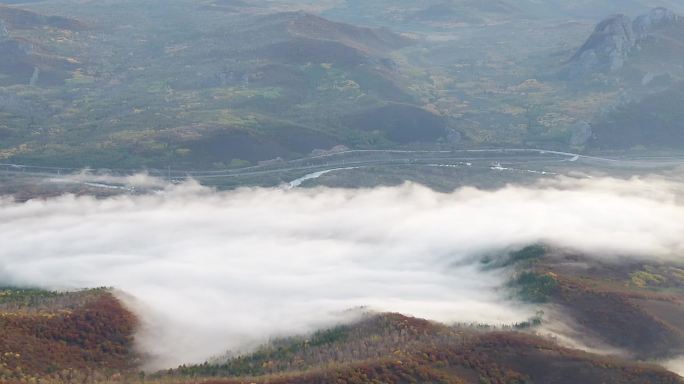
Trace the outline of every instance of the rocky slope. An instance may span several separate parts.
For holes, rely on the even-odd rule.
[[[684,83],[678,82],[665,89],[618,107],[611,111],[596,122],[593,127],[594,132],[591,141],[591,145],[598,148],[613,149],[647,148],[648,149],[667,148],[676,150],[684,146],[684,130],[681,123],[684,118],[684,112],[681,107],[684,102]]]
[[[585,76],[597,73],[616,73],[629,67],[639,55],[642,59],[648,59],[656,63],[664,59],[653,52],[649,52],[656,44],[665,45],[658,50],[666,51],[673,49],[680,52],[684,28],[684,19],[667,9],[663,8],[655,8],[650,13],[639,16],[634,20],[624,15],[615,15],[608,18],[599,23],[592,34],[580,49],[571,58],[568,70],[571,76]]]

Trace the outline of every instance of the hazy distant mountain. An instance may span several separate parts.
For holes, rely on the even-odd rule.
[[[351,22],[361,22],[370,24],[391,26],[400,30],[407,28],[412,24],[420,24],[433,27],[447,27],[456,24],[487,24],[518,20],[565,19],[579,19],[596,20],[601,19],[604,15],[617,13],[638,14],[645,12],[654,7],[667,7],[676,11],[684,11],[684,5],[676,1],[662,0],[575,0],[571,1],[559,0],[425,0],[412,1],[404,0],[393,1],[383,0],[376,1],[346,0],[325,5],[324,15]],[[306,3],[302,0],[298,3]]]
[[[623,13],[632,15],[644,13],[653,8],[664,7],[677,11],[684,10],[684,4],[678,1],[662,0],[573,0],[569,1],[565,0],[523,0],[524,8],[527,12],[548,16],[552,15],[564,17],[594,19],[601,19],[603,15],[610,14]]]

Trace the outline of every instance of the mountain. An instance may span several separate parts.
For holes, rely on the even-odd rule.
[[[183,147],[190,149],[193,160],[211,164],[219,162],[229,163],[237,159],[254,162],[282,157],[291,157],[293,153],[304,155],[316,149],[327,149],[339,144],[350,144],[348,137],[352,131],[363,132],[357,127],[346,122],[375,104],[380,108],[388,102],[412,102],[412,98],[400,83],[396,71],[396,64],[389,56],[391,52],[412,44],[411,40],[385,29],[364,28],[330,21],[304,12],[287,12],[256,17],[224,37],[222,42],[208,53],[210,59],[225,63],[210,82],[186,84],[183,80],[170,86],[177,88],[203,89],[218,87],[234,87],[269,90],[276,90],[279,94],[272,100],[261,98],[245,99],[232,107],[264,116],[260,120],[261,128],[270,130],[256,134],[226,126],[216,126],[197,140],[182,142]],[[326,105],[320,100],[331,100],[340,105]],[[287,116],[291,109],[297,109],[297,116]],[[348,100],[334,100],[346,94]],[[414,125],[411,129],[420,130],[420,125]],[[278,122],[284,118],[293,120]],[[189,56],[188,61],[197,60]]]
[[[679,124],[681,117],[679,104],[682,100],[681,93],[684,68],[681,64],[684,57],[684,18],[665,8],[654,8],[648,13],[632,19],[624,15],[614,15],[600,22],[587,40],[576,52],[562,70],[562,78],[593,89],[614,89],[612,105],[608,104],[601,113],[594,117],[592,124],[592,136],[587,143],[593,149],[626,149],[630,148],[669,149],[679,148],[684,141],[684,133]]]
[[[360,0],[347,0],[322,4],[324,15],[347,22],[389,26],[403,30],[415,30],[417,25],[427,29],[448,30],[456,26],[496,25],[508,22],[514,23],[547,20],[576,20],[596,21],[604,15],[617,13],[636,14],[645,12],[655,7],[666,7],[679,12],[684,11],[684,6],[677,1],[659,0],[576,0],[572,1],[556,0],[489,0],[485,1],[465,0],[429,0],[411,1],[405,0],[364,2]],[[306,0],[301,0],[294,3],[307,4]]]
[[[164,167],[170,164],[178,168],[243,166],[273,159],[298,157],[339,145],[366,147],[432,141],[445,135],[442,121],[422,133],[423,123],[442,118],[426,108],[412,87],[413,81],[403,70],[395,52],[414,46],[415,40],[383,28],[370,28],[336,22],[305,12],[275,12],[267,3],[201,2],[178,0],[173,8],[147,3],[132,3],[117,7],[107,2],[80,5],[60,10],[71,17],[44,14],[6,6],[0,12],[10,38],[0,47],[11,60],[2,61],[6,75],[0,79],[4,84],[31,87],[29,93],[0,88],[0,105],[8,116],[0,126],[4,139],[0,146],[0,158],[14,162],[121,168]],[[401,135],[388,134],[384,128],[394,120],[388,111],[419,112],[402,130],[412,131]],[[240,8],[240,13],[226,12],[225,7]],[[184,25],[188,28],[178,31],[176,25]]]
[[[406,19],[413,22],[436,23],[481,23],[491,19],[502,18],[506,16],[519,15],[521,10],[512,2],[501,0],[484,2],[478,1],[464,0],[466,1],[444,1],[429,5],[421,9],[407,15]]]
[[[618,104],[637,101],[684,78],[681,60],[682,19],[661,7],[633,20],[626,16],[610,18],[591,31],[597,13],[604,10],[644,11],[647,1],[598,1],[593,18],[588,19],[590,2],[432,0],[388,2],[333,1],[173,0],[173,7],[159,0],[82,2],[51,0],[0,7],[0,54],[0,162],[70,167],[119,168],[227,169],[304,156],[341,145],[354,149],[448,147],[545,147],[559,149],[590,149],[591,126]],[[560,66],[565,76],[557,77]]]
[[[598,73],[609,74],[621,74],[628,77],[642,76],[637,80],[648,79],[644,76],[661,75],[670,69],[681,73],[678,63],[684,55],[684,19],[666,8],[655,8],[650,13],[642,15],[633,20],[624,15],[617,15],[609,17],[597,25],[593,33],[579,50],[573,56],[570,60],[568,71],[571,76],[591,76]]]

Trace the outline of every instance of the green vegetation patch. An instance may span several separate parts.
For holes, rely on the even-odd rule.
[[[645,270],[640,270],[642,271],[637,271],[630,274],[630,279],[633,284],[641,288],[651,287],[656,286],[661,286],[667,282],[667,278],[658,274]]]
[[[66,292],[44,290],[35,288],[18,288],[14,287],[0,286],[0,308],[9,306],[15,309],[20,308],[32,308],[41,306],[62,298],[72,298],[100,293],[107,289],[102,288],[72,292]]]
[[[678,266],[662,265],[643,265],[639,269],[634,271],[629,274],[628,283],[635,287],[656,290],[675,290],[680,291],[684,290],[684,269]]]
[[[207,362],[199,365],[179,367],[174,373],[184,376],[201,377],[208,377],[231,376],[237,377],[266,375],[276,365],[288,360],[297,353],[310,347],[315,347],[342,342],[348,338],[350,330],[349,326],[339,326],[330,329],[318,331],[307,338],[303,337],[292,337],[275,340],[267,345],[262,347],[253,354],[234,358],[223,364],[214,364]]]
[[[528,264],[540,259],[547,254],[547,248],[541,244],[534,244],[512,252],[510,252],[503,256],[485,256],[480,262],[484,264],[486,269],[506,268],[507,267],[524,263]]]
[[[547,303],[551,297],[558,292],[559,287],[559,283],[553,275],[549,274],[542,274],[534,272],[524,272],[517,275],[509,284],[514,290],[517,297],[524,301],[534,303]]]
[[[642,268],[629,274],[629,278],[628,282],[632,285],[640,288],[657,289],[655,290],[668,289],[680,290],[684,289],[684,269],[678,267],[663,265],[644,265]]]
[[[61,293],[31,288],[29,289],[24,289],[8,287],[0,287],[0,304],[17,304],[21,306],[31,306],[39,303],[47,299],[59,297],[65,295],[65,293]]]

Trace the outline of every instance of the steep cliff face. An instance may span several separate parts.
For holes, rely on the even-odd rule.
[[[3,41],[9,38],[9,33],[6,26],[2,20],[0,20],[0,41]]]
[[[655,8],[650,13],[642,15],[633,20],[624,15],[615,15],[608,18],[599,23],[592,34],[581,48],[574,54],[569,63],[569,71],[571,75],[578,76],[599,72],[604,73],[616,72],[624,68],[632,55],[641,50],[643,44],[651,44],[654,36],[664,30],[675,28],[684,28],[684,19],[667,9],[663,8]],[[672,41],[669,44],[679,44],[682,42]],[[656,56],[652,60],[659,60]]]
[[[590,37],[575,55],[572,60],[580,69],[589,70],[614,71],[623,67],[625,60],[636,44],[635,36],[630,18],[624,15],[615,15],[599,23]]]

